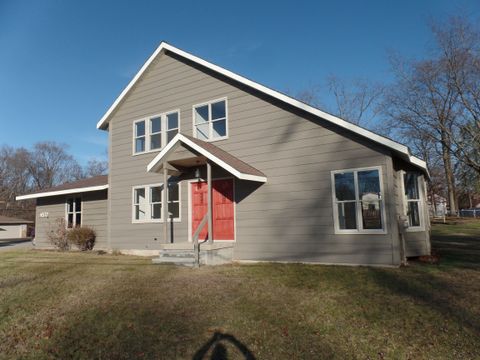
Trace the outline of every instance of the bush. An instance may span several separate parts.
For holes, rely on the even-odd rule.
[[[96,235],[95,231],[91,228],[87,226],[80,226],[82,227],[73,228],[67,231],[67,239],[69,244],[76,245],[81,251],[92,250],[94,246],[95,242]]]
[[[67,230],[65,221],[61,217],[55,221],[55,225],[51,229],[47,231],[47,237],[52,245],[56,247],[59,251],[66,251],[70,249],[70,244],[67,238],[67,234],[68,230]]]

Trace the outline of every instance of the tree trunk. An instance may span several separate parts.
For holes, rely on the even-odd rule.
[[[450,207],[450,214],[457,214],[457,205],[455,189],[455,182],[454,177],[451,160],[451,153],[450,149],[448,145],[448,141],[447,134],[443,133],[441,142],[442,146],[442,158],[444,166],[446,182],[447,183],[448,199]]]

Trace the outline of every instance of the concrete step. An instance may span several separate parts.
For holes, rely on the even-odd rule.
[[[174,251],[170,250],[160,250],[159,255],[159,257],[166,257],[164,258],[170,257],[174,258],[177,257],[181,257],[194,258],[195,256],[194,252],[190,251],[184,251],[178,250]]]
[[[195,264],[195,259],[193,258],[186,258],[176,257],[170,258],[158,257],[160,258],[156,258],[152,259],[152,263],[155,264],[170,264],[182,266],[186,266],[193,267]]]

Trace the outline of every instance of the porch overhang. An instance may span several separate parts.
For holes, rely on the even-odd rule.
[[[262,172],[239,159],[229,153],[210,143],[179,133],[168,143],[168,145],[147,165],[147,172],[159,172],[163,170],[164,164],[168,162],[170,156],[178,147],[183,146],[201,158],[209,161],[224,169],[239,179],[264,183],[267,182],[267,177]],[[167,171],[175,171],[175,169],[167,169]]]

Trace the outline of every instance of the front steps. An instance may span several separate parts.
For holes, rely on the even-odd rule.
[[[195,266],[195,256],[193,243],[189,242],[182,242],[184,243],[162,244],[160,249],[158,258],[151,259],[154,264],[170,264],[193,267]],[[234,242],[223,242],[215,243],[211,244],[205,243],[200,243],[200,252],[199,254],[200,266],[205,265],[218,265],[232,262]]]

